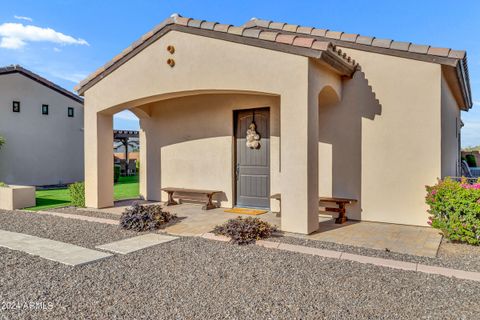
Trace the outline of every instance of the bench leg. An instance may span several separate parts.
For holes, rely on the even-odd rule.
[[[346,222],[347,221],[345,205],[344,203],[338,203],[339,211],[339,215],[337,219],[335,221],[336,224],[342,224]]]
[[[178,203],[178,202],[174,200],[173,196],[174,192],[168,192],[168,200],[166,205],[168,206],[177,205]]]
[[[202,207],[202,210],[209,210],[214,209],[217,207],[213,204],[212,200],[213,194],[209,194],[211,195],[207,195],[207,200],[206,204]]]

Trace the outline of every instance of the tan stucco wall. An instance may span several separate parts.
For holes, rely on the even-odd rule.
[[[167,201],[166,194],[161,192],[160,187],[182,187],[200,189],[222,190],[224,194],[217,198],[223,207],[232,207],[234,203],[234,156],[233,152],[234,144],[233,136],[234,130],[234,110],[264,107],[270,107],[270,167],[271,189],[279,193],[279,129],[279,98],[272,96],[244,95],[199,95],[161,101],[153,104],[151,118],[141,119],[141,127],[148,137],[155,137],[155,152],[147,162],[155,162],[155,167],[150,167],[146,175],[159,171],[160,182],[152,185],[147,196],[143,183],[141,192],[146,198]],[[277,201],[272,201],[273,207],[278,206]]]
[[[442,149],[441,168],[441,177],[443,178],[447,176],[460,176],[459,167],[460,148],[459,141],[459,137],[461,125],[461,119],[460,110],[451,90],[444,77],[442,77],[441,86],[441,124],[442,136],[441,145]]]
[[[434,183],[441,174],[441,70],[440,65],[349,49],[344,50],[361,65],[361,72],[357,72],[353,79],[344,81],[342,102],[337,105],[320,107],[320,143],[328,145],[328,150],[325,154],[332,164],[332,184],[331,191],[334,196],[357,198],[359,202],[349,210],[349,216],[356,219],[406,224],[426,225],[427,217],[427,208],[424,201],[425,185]]]
[[[0,133],[7,141],[0,151],[0,180],[10,184],[35,185],[48,185],[80,181],[84,178],[83,153],[83,105],[45,86],[18,73],[0,75]],[[12,112],[12,101],[21,101],[21,113]],[[41,110],[42,104],[49,104],[49,115],[42,115]],[[67,112],[68,107],[74,107],[74,118],[68,118]]]
[[[87,206],[100,207],[112,205],[113,201],[110,188],[113,171],[111,167],[111,154],[107,155],[101,146],[107,146],[112,139],[101,134],[111,129],[111,124],[103,119],[124,108],[142,107],[146,116],[140,115],[143,131],[140,136],[142,142],[141,153],[141,190],[150,198],[158,197],[160,186],[167,182],[175,183],[174,173],[169,171],[164,178],[158,167],[158,159],[180,167],[174,162],[194,150],[201,150],[203,146],[220,146],[220,152],[231,152],[232,138],[225,135],[231,125],[231,117],[204,114],[205,119],[221,123],[221,127],[208,127],[208,123],[197,123],[198,127],[218,132],[211,137],[202,139],[198,144],[191,141],[175,145],[163,146],[158,144],[158,135],[149,135],[148,121],[142,120],[149,115],[161,117],[163,109],[148,104],[163,99],[192,94],[228,93],[237,96],[243,92],[247,92],[280,97],[280,113],[271,117],[279,117],[280,127],[280,149],[289,151],[281,153],[281,178],[279,187],[273,182],[271,192],[278,190],[282,193],[282,228],[287,231],[306,233],[315,231],[318,227],[316,219],[318,186],[316,157],[318,157],[317,127],[318,109],[318,88],[322,83],[320,75],[315,86],[309,84],[309,59],[304,57],[177,32],[170,32],[85,92],[85,134],[86,140],[93,139],[97,142],[86,145],[86,196]],[[206,158],[223,167],[232,163],[229,155],[223,155],[218,159],[207,153]],[[227,171],[221,182],[227,192],[231,192],[231,171]],[[200,185],[200,179],[180,175],[182,180],[196,185]],[[176,50],[173,56],[166,51],[166,45],[174,45]],[[173,57],[176,62],[174,69],[167,65],[166,60]],[[235,103],[228,104],[224,112],[230,113]],[[324,78],[324,85],[331,80],[330,76]],[[272,175],[272,181],[279,181],[278,176]],[[172,116],[177,118],[182,116],[172,111]],[[199,169],[199,163],[190,169]],[[178,137],[176,132],[170,139]],[[184,121],[188,124],[189,114]],[[192,135],[202,134],[200,130]],[[181,130],[182,126],[173,129]]]

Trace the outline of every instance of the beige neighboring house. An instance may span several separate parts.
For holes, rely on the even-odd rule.
[[[460,112],[472,107],[466,52],[282,23],[254,19],[239,27],[172,15],[79,84],[76,89],[85,99],[86,206],[99,208],[113,206],[112,127],[112,117],[117,112],[128,109],[140,118],[140,192],[148,200],[166,200],[161,187],[176,187],[221,190],[224,194],[219,198],[222,206],[263,207],[278,211],[279,202],[268,197],[281,192],[281,230],[307,234],[318,229],[318,196],[353,197],[359,201],[347,210],[348,217],[354,219],[413,225],[426,225],[425,185],[432,184],[440,177],[458,175],[459,161]]]
[[[5,137],[6,143],[0,151],[0,181],[11,184],[43,186],[69,183],[83,180],[84,174],[84,166],[83,99],[71,92],[18,65],[0,68],[0,136]]]

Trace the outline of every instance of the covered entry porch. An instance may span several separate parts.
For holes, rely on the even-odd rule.
[[[85,168],[86,206],[93,208],[113,207],[113,167],[111,162],[112,128],[112,115],[127,108],[140,118],[140,193],[144,199],[152,201],[165,201],[167,196],[161,189],[167,187],[220,190],[220,194],[216,200],[224,207],[230,208],[239,204],[278,210],[278,202],[268,199],[269,194],[282,193],[281,229],[290,232],[308,234],[318,230],[318,165],[319,107],[323,102],[340,101],[342,94],[342,80],[354,73],[356,66],[349,58],[334,49],[331,44],[310,40],[299,43],[262,39],[253,41],[248,37],[237,34],[222,36],[225,32],[210,30],[197,35],[197,29],[182,25],[180,20],[174,18],[138,43],[80,84],[79,93],[85,96]],[[241,150],[238,146],[246,146],[248,124],[256,123],[260,146]],[[256,153],[252,156],[236,157],[242,151]],[[247,158],[255,159],[253,171],[249,162],[242,163]],[[242,184],[242,174],[247,178]],[[249,176],[257,177],[248,181]]]
[[[324,244],[326,249],[345,250],[340,247],[335,249],[334,245],[339,245],[365,248],[417,256],[432,257],[436,256],[442,237],[438,230],[427,227],[401,225],[375,222],[355,221],[350,221],[340,225],[335,223],[334,217],[323,212],[318,213],[318,231],[307,235],[285,232],[283,236],[296,239],[300,241],[319,241]],[[177,214],[180,220],[176,223],[167,227],[162,231],[172,234],[183,236],[199,236],[212,231],[214,227],[238,216],[249,217],[245,215],[239,215],[226,212],[224,208],[219,208],[207,211],[202,210],[200,205],[186,203],[180,205],[166,208],[167,211]],[[114,207],[97,210],[101,212],[113,214],[119,217],[123,211],[131,205],[133,201],[117,201]],[[281,226],[281,219],[276,212],[268,212],[257,217],[273,225]],[[159,202],[142,201],[146,204],[155,204]]]

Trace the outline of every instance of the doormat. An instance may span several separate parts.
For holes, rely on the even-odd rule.
[[[259,215],[264,214],[268,212],[268,210],[264,210],[245,208],[231,208],[233,209],[228,209],[224,210],[224,212],[238,214],[257,215]]]

